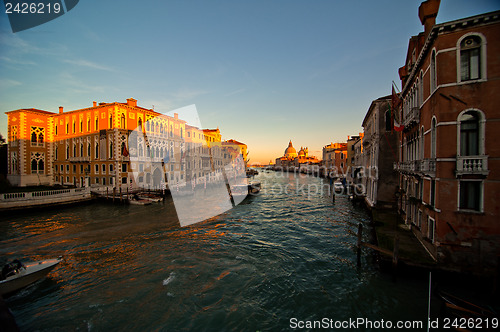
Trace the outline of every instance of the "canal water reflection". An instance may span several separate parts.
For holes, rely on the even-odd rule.
[[[362,318],[374,320],[427,320],[427,282],[415,280],[398,280],[395,284],[389,276],[382,274],[368,261],[364,261],[362,270],[356,267],[356,231],[358,223],[368,223],[368,216],[362,207],[354,205],[344,195],[337,196],[334,203],[323,187],[320,178],[283,173],[262,173],[257,177],[262,183],[261,195],[249,198],[235,208],[201,223],[183,228],[179,226],[172,201],[148,206],[124,206],[99,203],[55,210],[4,217],[0,221],[0,256],[4,261],[16,258],[33,260],[63,256],[65,260],[47,278],[7,299],[8,304],[22,330],[52,331],[57,330],[165,330],[224,331],[289,330],[292,317],[301,320],[320,320],[324,318],[339,320]]]

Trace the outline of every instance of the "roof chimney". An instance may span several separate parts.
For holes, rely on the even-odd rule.
[[[424,30],[426,37],[432,28],[435,24],[440,4],[440,0],[428,0],[421,3],[419,7],[419,17],[421,22],[424,26]]]
[[[127,100],[127,104],[128,106],[137,107],[137,100],[136,100],[132,98],[128,98]]]
[[[59,114],[62,114],[63,112],[63,107],[61,106],[59,106]]]
[[[97,106],[97,102],[95,101],[93,101],[93,107],[96,107]]]
[[[178,119],[178,113],[174,113],[174,119]]]

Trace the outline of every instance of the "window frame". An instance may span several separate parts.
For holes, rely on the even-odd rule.
[[[460,37],[457,41],[456,48],[457,81],[459,83],[465,84],[478,82],[479,81],[485,81],[487,78],[487,44],[486,37],[482,34],[478,32],[469,32]],[[481,42],[479,49],[479,78],[474,79],[462,80],[461,69],[461,62],[462,46],[461,48],[462,41],[471,36],[475,36],[479,38]]]

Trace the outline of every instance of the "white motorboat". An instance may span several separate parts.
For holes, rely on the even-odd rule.
[[[17,260],[4,266],[0,278],[0,295],[12,293],[31,284],[44,277],[62,261],[62,256],[58,258],[26,263],[24,264]]]

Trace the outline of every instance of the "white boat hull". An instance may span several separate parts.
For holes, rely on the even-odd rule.
[[[57,259],[52,259],[28,263],[24,264],[25,268],[21,268],[19,273],[0,281],[0,295],[12,293],[31,284],[44,277],[58,264],[63,260],[59,258]]]

